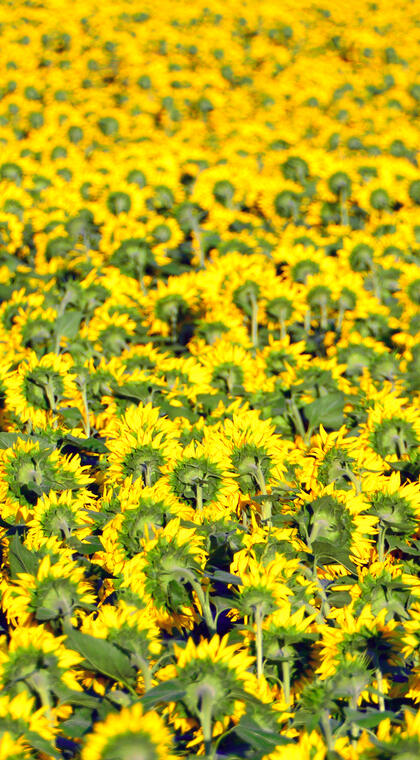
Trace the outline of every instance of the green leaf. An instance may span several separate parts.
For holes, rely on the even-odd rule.
[[[135,680],[135,676],[129,658],[122,651],[112,644],[105,640],[96,638],[88,634],[84,634],[77,630],[67,628],[65,631],[67,638],[65,643],[66,647],[73,649],[81,654],[86,661],[88,668],[111,678],[125,684],[133,684]]]
[[[362,712],[348,708],[345,708],[344,713],[345,711],[346,718],[349,722],[353,723],[362,728],[374,728],[378,726],[382,720],[389,718],[393,720],[395,719],[395,713],[391,711],[366,710],[366,712]]]
[[[216,571],[206,574],[210,580],[218,581],[227,584],[242,585],[242,581],[240,577],[230,573],[220,570],[216,570]]]
[[[86,708],[76,708],[70,718],[61,723],[61,727],[65,736],[71,738],[81,738],[89,729],[92,723],[92,715],[90,710]]]
[[[17,433],[9,432],[0,432],[0,449],[6,449],[11,448],[16,442],[19,439],[27,440],[30,437],[28,436]]]
[[[39,559],[36,553],[29,550],[23,545],[18,535],[16,534],[10,539],[9,548],[9,564],[12,578],[16,578],[18,573],[28,573],[32,575],[36,575],[39,563]]]
[[[108,452],[108,449],[103,439],[94,437],[84,438],[80,438],[67,434],[62,440],[62,445],[69,445],[80,450],[80,451],[92,453],[103,454]]]
[[[272,752],[277,746],[282,745],[290,744],[290,741],[284,737],[281,737],[279,733],[264,729],[251,718],[245,715],[241,719],[235,730],[235,732],[241,739],[250,744],[253,749],[264,753],[264,754]]]
[[[328,564],[332,562],[338,562],[351,572],[355,572],[357,569],[353,562],[349,559],[349,550],[342,546],[337,546],[328,541],[319,539],[319,540],[314,541],[312,549],[317,562],[317,564],[323,565],[324,564]]]
[[[58,336],[63,336],[69,339],[74,339],[78,334],[82,317],[82,312],[75,310],[69,311],[58,317],[55,323],[55,331]]]
[[[172,679],[159,684],[148,691],[141,699],[142,702],[146,710],[153,708],[156,704],[177,701],[183,697],[185,693],[185,689],[182,688],[176,679]]]
[[[316,428],[322,425],[327,428],[338,429],[344,422],[343,409],[346,402],[346,397],[344,393],[339,391],[331,393],[316,400],[304,406],[303,410],[311,428]]]
[[[78,408],[74,407],[60,407],[57,411],[63,419],[66,425],[72,428],[76,427],[83,423],[83,417],[81,412]]]
[[[62,756],[60,752],[54,748],[54,746],[48,741],[33,731],[26,731],[24,736],[30,747],[52,758],[59,760]]]

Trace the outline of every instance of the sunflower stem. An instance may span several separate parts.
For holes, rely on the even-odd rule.
[[[215,633],[217,632],[217,624],[215,620],[211,611],[209,601],[204,592],[201,584],[194,579],[191,578],[190,581],[191,585],[196,593],[201,607],[203,616],[207,626],[210,632]]]
[[[143,677],[145,693],[152,687],[152,681],[150,668],[148,663],[143,657],[139,657],[138,660],[139,666]]]
[[[198,483],[196,485],[196,510],[198,511],[202,511],[203,507],[203,492],[202,485]]]
[[[329,714],[327,710],[324,710],[322,713],[320,722],[324,735],[327,746],[329,752],[332,752],[334,748],[334,744],[332,734]]]
[[[286,337],[287,333],[286,328],[285,321],[282,317],[280,320],[280,339],[284,339]]]
[[[306,432],[303,423],[301,415],[295,403],[294,399],[290,399],[288,403],[292,419],[295,425],[297,431],[305,442],[306,436]]]
[[[379,530],[377,541],[377,546],[378,558],[380,562],[384,562],[385,556],[385,542],[386,528],[382,527]]]
[[[262,604],[257,604],[255,608],[255,612],[254,617],[256,628],[256,644],[257,666],[257,678],[260,680],[263,676],[263,631],[262,627],[263,619]]]
[[[88,398],[87,397],[86,381],[85,378],[79,378],[79,384],[81,391],[82,398],[84,409],[84,417],[83,421],[84,425],[84,429],[86,437],[89,438],[91,433],[89,414]]]
[[[380,668],[378,667],[375,672],[377,683],[378,693],[379,691],[378,698],[378,707],[381,712],[385,711],[385,702],[383,690],[383,678],[382,673]]]
[[[258,304],[257,300],[253,294],[251,296],[252,315],[251,316],[251,335],[252,345],[257,348],[258,344]]]
[[[199,711],[200,722],[202,727],[205,749],[205,753],[207,757],[211,757],[212,753],[212,715],[214,700],[214,693],[212,688],[204,684],[200,689],[201,693],[201,703]]]
[[[290,660],[283,660],[282,665],[282,674],[283,690],[287,709],[290,707],[291,698],[290,695],[290,680],[291,676],[290,669]]]

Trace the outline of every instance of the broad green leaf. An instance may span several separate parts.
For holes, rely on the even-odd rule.
[[[67,636],[65,646],[78,652],[83,656],[86,661],[88,668],[121,682],[127,684],[134,683],[134,673],[129,659],[122,651],[112,644],[105,640],[96,638],[88,634],[85,634],[75,629],[64,629]]]
[[[62,445],[69,445],[82,451],[92,453],[102,454],[108,452],[108,449],[103,439],[93,437],[85,438],[80,438],[67,434],[62,440]]]
[[[9,564],[12,578],[16,578],[18,573],[27,573],[32,575],[36,575],[39,563],[39,559],[36,553],[27,549],[23,544],[16,533],[10,540],[9,547]]]
[[[59,760],[62,756],[60,752],[47,740],[40,736],[34,731],[26,731],[24,735],[25,738],[31,748],[43,753],[49,757]]]
[[[346,402],[346,395],[342,392],[334,392],[320,398],[304,406],[303,410],[311,428],[317,428],[321,424],[327,428],[337,429],[344,423],[343,409]]]
[[[279,733],[264,729],[251,718],[245,715],[241,719],[234,732],[243,740],[250,744],[253,749],[265,753],[270,753],[278,746],[282,746],[290,743],[290,741],[284,737],[281,737]]]
[[[72,738],[81,738],[89,729],[92,724],[92,712],[87,708],[76,708],[70,718],[61,723],[61,728],[65,736]]]
[[[176,679],[172,679],[159,684],[148,691],[141,699],[142,702],[146,710],[153,708],[157,704],[162,703],[175,702],[183,697],[185,693],[184,689],[180,687],[179,683]]]
[[[55,325],[55,331],[58,336],[63,336],[71,340],[77,336],[82,318],[82,312],[75,310],[71,311],[67,311],[56,320]]]
[[[348,721],[362,728],[375,728],[384,720],[388,718],[392,720],[395,719],[395,713],[391,711],[367,710],[364,712],[349,709],[345,707],[345,714]]]

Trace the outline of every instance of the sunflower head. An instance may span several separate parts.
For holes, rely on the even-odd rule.
[[[176,760],[172,752],[173,738],[161,717],[155,711],[145,712],[141,703],[137,702],[133,706],[124,708],[117,714],[112,713],[103,721],[96,724],[93,731],[87,739],[81,755],[82,760]]]

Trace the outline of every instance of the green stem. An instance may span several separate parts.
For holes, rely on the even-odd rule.
[[[54,391],[49,381],[45,385],[45,391],[50,408],[53,413],[55,413],[56,409],[55,397],[54,396]]]
[[[143,678],[145,690],[146,693],[152,686],[152,680],[151,673],[149,665],[146,660],[142,657],[138,657],[138,662]]]
[[[377,683],[377,689],[379,693],[378,696],[378,707],[381,712],[385,711],[385,701],[383,691],[383,679],[381,669],[378,667],[375,672]]]
[[[200,229],[197,224],[193,224],[193,230],[196,236],[199,248],[199,269],[205,269],[205,255],[204,248],[202,242],[202,237]]]
[[[152,475],[150,465],[146,464],[145,469],[145,484],[148,488],[152,486]]]
[[[287,333],[286,328],[285,321],[282,317],[280,320],[280,339],[284,339],[286,337]]]
[[[254,295],[251,295],[252,312],[251,321],[251,335],[252,345],[257,348],[258,345],[258,304],[257,300]]]
[[[378,558],[380,562],[384,562],[385,556],[385,543],[386,527],[380,526],[377,541],[377,546]]]
[[[308,308],[305,314],[304,321],[305,332],[309,335],[311,328],[311,310],[312,309]]]
[[[336,333],[340,333],[342,329],[342,325],[344,317],[345,311],[344,309],[341,305],[339,308],[337,320],[336,325]]]
[[[355,747],[360,733],[358,726],[353,722],[351,722],[350,725],[351,739],[353,747]],[[358,706],[357,703],[357,696],[353,695],[350,700],[350,706],[351,710],[356,711]]]
[[[90,437],[91,432],[89,416],[89,411],[88,400],[87,395],[86,382],[85,378],[79,378],[79,385],[81,389],[81,392],[84,409],[84,429],[86,437]]]
[[[300,413],[298,408],[294,400],[292,398],[287,402],[290,409],[291,415],[297,431],[304,441],[306,440],[306,433]]]
[[[340,192],[340,220],[342,225],[348,226],[349,222],[349,218],[348,213],[346,199],[346,193]]]
[[[177,315],[172,313],[171,318],[171,340],[173,344],[176,343],[177,337]]]
[[[334,744],[331,729],[329,714],[327,710],[324,710],[321,716],[321,726],[323,731],[327,746],[329,752],[332,752],[334,748]]]
[[[198,483],[196,485],[196,510],[198,511],[202,511],[203,507],[203,492],[202,485]]]
[[[207,626],[209,630],[213,633],[217,633],[217,625],[214,619],[211,611],[209,602],[202,588],[201,584],[191,577],[189,578],[191,585],[196,593],[202,609],[202,613],[204,617]]]
[[[138,275],[138,279],[142,293],[143,295],[147,295],[147,290],[145,286],[143,278],[143,274],[141,270],[140,270]]]
[[[321,319],[320,321],[321,329],[326,330],[327,330],[328,324],[328,318],[327,307],[326,303],[322,303],[321,306]]]
[[[290,660],[282,660],[282,674],[283,690],[286,704],[286,708],[290,707],[291,700],[290,693]]]
[[[257,676],[260,680],[263,676],[263,631],[262,627],[263,619],[262,604],[257,604],[255,608],[255,612],[254,617],[256,628],[256,644],[257,666]]]
[[[204,684],[201,688],[201,705],[199,711],[200,722],[202,726],[205,749],[205,753],[207,757],[210,757],[212,752],[212,714],[215,695],[212,688]]]
[[[356,477],[348,465],[346,465],[345,472],[349,478],[352,483],[354,484],[356,491],[357,495],[361,493],[361,483],[360,478]]]

